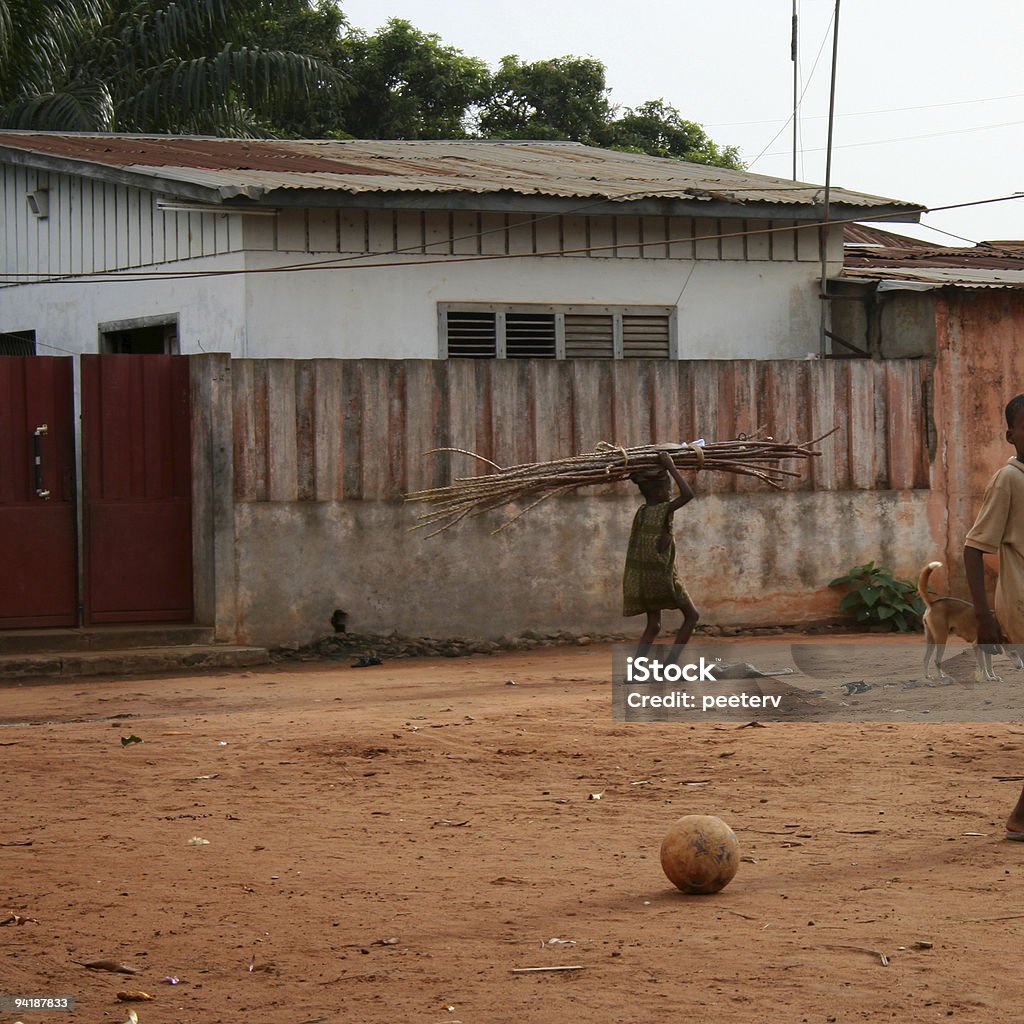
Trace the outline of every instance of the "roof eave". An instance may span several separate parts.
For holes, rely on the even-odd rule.
[[[87,161],[36,153],[0,144],[0,161],[45,171],[87,177],[106,182],[153,191],[167,198],[203,203],[238,212],[253,208],[327,208],[437,210],[564,214],[708,217],[821,222],[825,208],[820,204],[753,202],[734,202],[713,198],[686,198],[652,197],[629,200],[613,200],[603,196],[557,196],[514,192],[366,191],[352,193],[336,190],[231,186],[215,187],[181,181],[155,170],[119,168]],[[918,223],[922,209],[909,204],[884,204],[872,206],[834,202],[830,204],[830,220],[850,219]]]

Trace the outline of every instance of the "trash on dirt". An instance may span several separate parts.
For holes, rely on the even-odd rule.
[[[192,836],[188,841],[188,845],[200,846],[205,845],[210,845],[210,841],[200,836]]]
[[[724,680],[773,677],[793,674],[794,668],[785,668],[777,670],[761,670],[749,663],[741,662],[732,663],[726,662],[719,662],[708,669],[708,673],[716,680]]]
[[[352,664],[351,668],[360,668],[381,665],[383,664],[383,660],[376,656],[364,656],[359,658]]]
[[[845,687],[845,695],[848,696],[867,692],[873,689],[873,685],[861,680],[844,683],[846,684],[840,684]]]
[[[165,976],[164,978],[160,979],[162,983],[173,985],[179,984],[180,979],[176,976]]]
[[[388,938],[382,938],[374,941],[371,945],[386,946],[393,946],[399,944],[399,939],[396,937],[390,937]]]
[[[144,741],[136,735],[133,734],[128,736],[122,736],[120,739],[122,747],[125,747],[135,743],[140,743]]]
[[[138,1015],[135,1010],[131,1009],[128,1012],[127,1020],[121,1024],[139,1024],[139,1020]]]
[[[115,973],[121,973],[133,975],[138,973],[137,970],[118,961],[107,959],[102,959],[86,962],[75,962],[84,967],[91,970],[104,971]]]
[[[878,958],[882,966],[889,966],[890,962],[890,958],[883,952],[869,948],[849,945],[827,945],[823,948],[842,950],[847,950],[865,953]]]
[[[138,1002],[156,1000],[155,996],[144,991],[137,990],[135,991],[120,991],[116,993],[116,999],[123,1002]]]
[[[28,923],[39,923],[38,919],[20,915],[16,913],[10,912],[6,917],[0,920],[0,926],[13,925],[19,926]]]
[[[578,943],[574,940],[568,940],[554,937],[546,941],[546,945],[550,946],[565,945],[574,945]]]
[[[11,911],[7,915],[0,923],[0,926],[7,925],[39,925],[38,919],[33,918],[28,918],[24,915],[19,913],[15,913]]]
[[[588,796],[588,800],[593,801],[597,801],[601,800],[604,795],[604,791],[592,793]]]
[[[462,827],[467,825],[471,822],[469,819],[457,821],[446,819],[440,819],[432,823],[432,827],[440,826],[455,827]]]
[[[544,972],[576,971],[585,969],[583,965],[568,965],[564,966],[530,967],[526,968],[511,969],[511,973],[520,974]]]
[[[516,681],[513,679],[509,679],[505,680],[505,685],[508,686],[514,686],[518,685]]]
[[[219,778],[219,774],[209,774],[207,775],[200,775],[193,778],[197,781],[204,780],[213,780]]]
[[[919,940],[913,943],[913,948],[915,949],[924,950],[931,949],[935,946],[932,942]]]

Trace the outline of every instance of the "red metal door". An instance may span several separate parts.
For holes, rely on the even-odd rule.
[[[192,574],[190,416],[188,357],[164,355],[85,355],[81,357],[84,532],[84,612],[86,624],[193,620]]]
[[[0,357],[0,628],[77,626],[77,567],[75,505],[72,359],[65,357]]]

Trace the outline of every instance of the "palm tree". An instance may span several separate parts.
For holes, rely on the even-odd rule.
[[[248,20],[261,5],[243,0],[0,0],[0,127],[60,131],[107,131],[254,136],[275,134],[273,120],[278,105],[325,90],[336,91],[343,85],[340,73],[310,56],[236,44],[249,37]]]

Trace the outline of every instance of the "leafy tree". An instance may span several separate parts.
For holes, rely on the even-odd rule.
[[[479,124],[481,135],[490,138],[568,140],[597,145],[610,115],[603,63],[596,60],[568,56],[529,64],[523,63],[515,54],[503,57],[500,67],[493,77],[490,96],[480,111]]]
[[[331,0],[260,0],[243,26],[245,32],[244,45],[279,51],[303,54],[320,62],[344,82],[343,88],[320,88],[284,99],[279,103],[274,119],[275,133],[297,138],[323,138],[352,137],[344,128],[347,106],[354,92],[347,71],[350,63],[345,43],[348,25],[340,7]]]
[[[602,137],[602,143],[611,148],[737,169],[744,169],[735,146],[720,147],[709,138],[701,126],[691,121],[684,120],[678,110],[659,99],[645,102],[636,108],[627,108],[621,116],[609,122]]]
[[[308,55],[237,44],[251,28],[253,13],[264,7],[239,0],[0,0],[0,127],[31,129],[197,133],[239,136],[269,134],[282,100],[322,89],[337,89],[342,81],[338,72]]]
[[[402,19],[391,19],[377,35],[354,31],[343,41],[347,57],[346,71],[353,84],[344,113],[344,129],[355,137],[390,139],[437,139],[466,137],[468,112],[486,96],[490,75],[485,63],[444,45],[437,35],[423,33]]]

